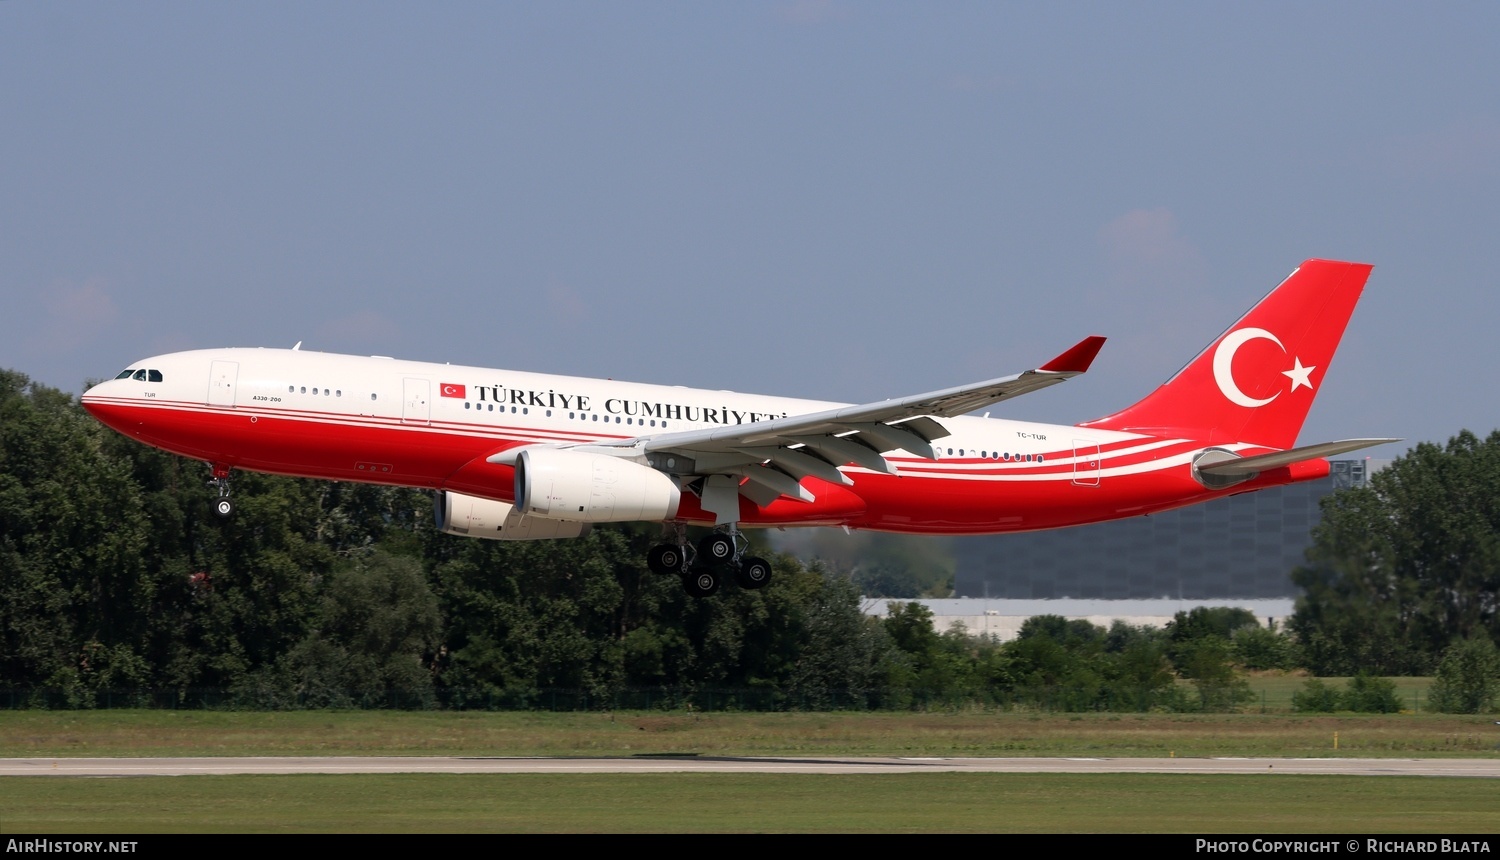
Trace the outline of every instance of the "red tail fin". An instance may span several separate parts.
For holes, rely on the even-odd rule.
[[[1117,413],[1080,426],[1198,439],[1210,444],[1249,442],[1282,449],[1292,447],[1372,268],[1364,264],[1309,259],[1178,373],[1139,403]]]

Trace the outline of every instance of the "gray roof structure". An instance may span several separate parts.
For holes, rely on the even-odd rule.
[[[1246,493],[1159,514],[1056,531],[954,539],[955,593],[960,597],[1024,600],[1088,599],[1101,600],[1173,599],[1186,601],[1291,598],[1297,595],[1289,574],[1302,563],[1321,515],[1320,500],[1342,487],[1361,486],[1384,461],[1333,460],[1333,474],[1327,479]]]

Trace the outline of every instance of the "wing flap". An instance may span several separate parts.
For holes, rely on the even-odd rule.
[[[737,470],[737,473],[764,488],[799,501],[810,503],[816,501],[816,496],[801,485],[799,480],[773,468],[761,465],[753,465]]]
[[[848,426],[861,437],[870,441],[871,447],[883,453],[898,450],[904,450],[928,460],[936,459],[936,453],[928,441],[915,433],[905,429],[903,424],[871,423],[853,423]]]
[[[743,454],[758,462],[771,461],[782,470],[799,479],[810,476],[817,477],[828,482],[852,487],[853,481],[839,471],[836,465],[813,454],[794,449],[782,447],[774,448],[751,448],[737,449]]]
[[[854,464],[870,470],[887,474],[895,474],[896,470],[879,452],[869,445],[863,443],[855,436],[799,436],[787,437],[789,441],[818,451],[832,462]]]

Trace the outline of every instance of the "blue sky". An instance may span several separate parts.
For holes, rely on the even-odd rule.
[[[1496,235],[1500,219],[1500,6],[1492,3],[802,3],[0,3],[0,363],[71,392],[152,353],[212,346],[288,346],[859,402],[939,388],[1034,367],[1089,333],[1111,338],[1089,375],[1006,406],[1005,417],[1072,423],[1111,412],[1148,393],[1307,256],[1361,260],[1377,266],[1301,440],[1390,435],[1420,441],[1497,428]]]

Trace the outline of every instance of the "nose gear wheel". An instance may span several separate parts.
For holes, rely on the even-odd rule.
[[[211,466],[212,477],[208,482],[209,486],[217,489],[218,497],[214,501],[212,506],[215,514],[221,518],[228,518],[233,514],[234,504],[230,497],[230,471],[228,467],[215,464]]]

